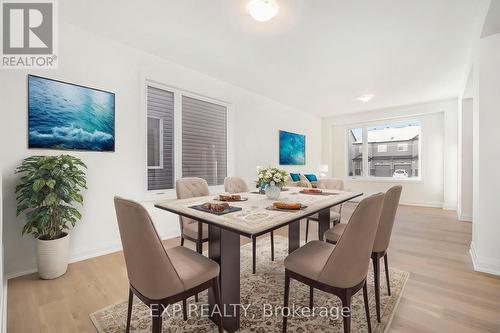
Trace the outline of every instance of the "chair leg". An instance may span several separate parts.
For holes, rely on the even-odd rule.
[[[385,273],[386,277],[387,287],[388,291],[388,295],[391,296],[390,281],[389,271],[388,264],[388,259],[387,252],[384,256]]]
[[[306,228],[305,239],[305,243],[307,243],[308,239],[309,223],[309,218],[307,218],[306,221]]]
[[[380,258],[378,254],[374,253],[372,256],[373,267],[374,275],[374,287],[375,291],[376,309],[377,321],[379,322],[381,321],[380,316],[380,264],[379,260]]]
[[[219,310],[222,314],[222,310],[221,297],[219,283],[219,279],[218,277],[214,279],[213,280],[213,287],[212,291],[214,295],[215,301],[216,304],[219,309]],[[218,331],[219,333],[223,333],[223,328],[222,315],[218,315],[217,318]]]
[[[184,237],[181,236],[181,246],[184,246]]]
[[[271,236],[270,234],[271,240],[271,260],[274,261],[274,233],[275,232],[271,231]]]
[[[365,311],[368,328],[368,333],[372,333],[371,322],[369,307],[368,295],[367,288],[367,283],[365,280],[365,283],[363,287],[363,295],[364,299]]]
[[[254,275],[256,272],[256,237],[252,237],[252,271]]]
[[[183,310],[183,320],[186,321],[187,321],[187,301],[185,298],[182,302]]]
[[[344,309],[347,308],[348,310],[346,314],[342,309],[342,311],[344,333],[350,333],[351,323],[351,292],[348,288],[345,292],[343,299],[341,297],[343,309]]]
[[[310,287],[310,297],[309,308],[312,309],[313,309],[314,305],[314,289],[311,285]]]
[[[198,234],[196,245],[196,249],[199,254],[202,254],[202,238],[203,240],[202,231],[202,223],[200,222],[198,222],[198,229],[197,236]]]
[[[158,313],[152,317],[152,333],[161,333],[162,331],[162,319],[161,304],[157,304],[158,308]]]
[[[284,309],[287,309],[289,304],[289,292],[290,278],[286,272],[285,273],[285,282],[284,301]],[[287,322],[289,311],[286,312],[288,313],[284,313],[283,318],[283,323],[282,332],[285,333],[287,332]]]
[[[131,316],[132,312],[133,298],[133,293],[131,289],[129,289],[129,290],[128,309],[127,314],[126,333],[129,333],[130,329]]]

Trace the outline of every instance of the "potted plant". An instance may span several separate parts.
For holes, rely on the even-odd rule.
[[[16,174],[21,174],[20,182],[16,187],[17,215],[24,213],[26,217],[26,222],[22,230],[22,234],[32,234],[37,240],[37,258],[39,275],[43,279],[54,279],[64,274],[67,270],[69,254],[69,228],[74,226],[77,221],[81,219],[81,213],[74,207],[75,203],[83,205],[82,189],[86,189],[86,165],[78,158],[68,155],[58,156],[34,156],[26,158],[16,170]]]
[[[288,178],[288,173],[284,170],[278,168],[264,167],[259,167],[257,171],[258,175],[257,186],[261,192],[264,191],[268,198],[276,200],[279,197],[281,190],[285,185]]]

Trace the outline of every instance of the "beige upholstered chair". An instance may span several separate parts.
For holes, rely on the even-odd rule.
[[[196,248],[198,253],[202,254],[202,244],[208,240],[208,225],[186,217],[179,216],[181,232],[181,246],[185,245],[183,240],[187,239],[196,243]],[[209,195],[208,183],[203,178],[187,177],[176,180],[176,193],[178,199],[184,199]]]
[[[402,186],[398,185],[390,188],[385,195],[384,202],[379,225],[373,247],[371,256],[374,270],[374,280],[375,288],[377,320],[380,322],[380,258],[384,258],[385,273],[388,291],[388,294],[391,295],[387,251],[389,244],[402,190]],[[345,224],[339,224],[325,232],[325,240],[333,244],[336,244],[348,226]]]
[[[285,286],[284,307],[288,308],[290,277],[310,286],[311,296],[310,306],[313,307],[313,287],[335,295],[341,299],[343,308],[351,308],[351,297],[363,288],[365,308],[369,332],[371,332],[371,326],[368,301],[366,280],[369,264],[371,251],[373,246],[381,212],[384,196],[383,194],[376,194],[361,201],[352,215],[344,233],[336,245],[320,241],[311,241],[290,254],[285,260]],[[343,315],[344,332],[350,332],[350,310],[348,315]],[[283,333],[287,328],[287,317],[285,316],[283,322]]]
[[[224,181],[224,185],[225,191],[232,194],[250,192],[246,183],[242,178],[238,177],[226,177]],[[252,269],[254,275],[256,272],[256,237],[252,237]],[[272,230],[270,234],[271,242],[271,260],[274,261],[274,233]]]
[[[317,188],[321,189],[332,190],[337,190],[341,191],[344,190],[344,183],[342,179],[332,178],[320,178],[317,183]],[[330,219],[332,224],[340,223],[341,217],[342,205],[331,208],[330,213]],[[308,240],[309,226],[309,220],[318,221],[318,213],[306,219],[306,229],[305,242],[309,241]],[[320,234],[317,239],[321,239]]]
[[[121,198],[115,196],[114,201],[126,265],[130,285],[129,294],[126,332],[129,333],[133,299],[134,294],[151,309],[152,321],[152,333],[158,333],[162,332],[162,311],[167,305],[183,301],[184,311],[184,319],[187,320],[186,299],[191,296],[206,289],[211,289],[215,296],[217,305],[220,306],[219,275],[219,264],[189,249],[180,246],[165,250],[149,215],[145,208],[139,203]],[[222,323],[222,318],[217,317],[219,332],[223,332]]]

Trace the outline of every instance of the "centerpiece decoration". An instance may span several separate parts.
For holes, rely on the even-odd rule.
[[[258,175],[257,186],[262,194],[264,191],[268,198],[275,200],[279,198],[280,193],[282,189],[285,185],[288,178],[288,173],[284,170],[278,168],[264,167],[258,167],[257,173]]]

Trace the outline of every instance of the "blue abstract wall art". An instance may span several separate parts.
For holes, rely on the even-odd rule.
[[[28,74],[28,147],[64,150],[115,151],[115,94],[113,93]]]
[[[280,165],[305,165],[305,135],[298,134],[279,130],[280,143],[279,150]]]

